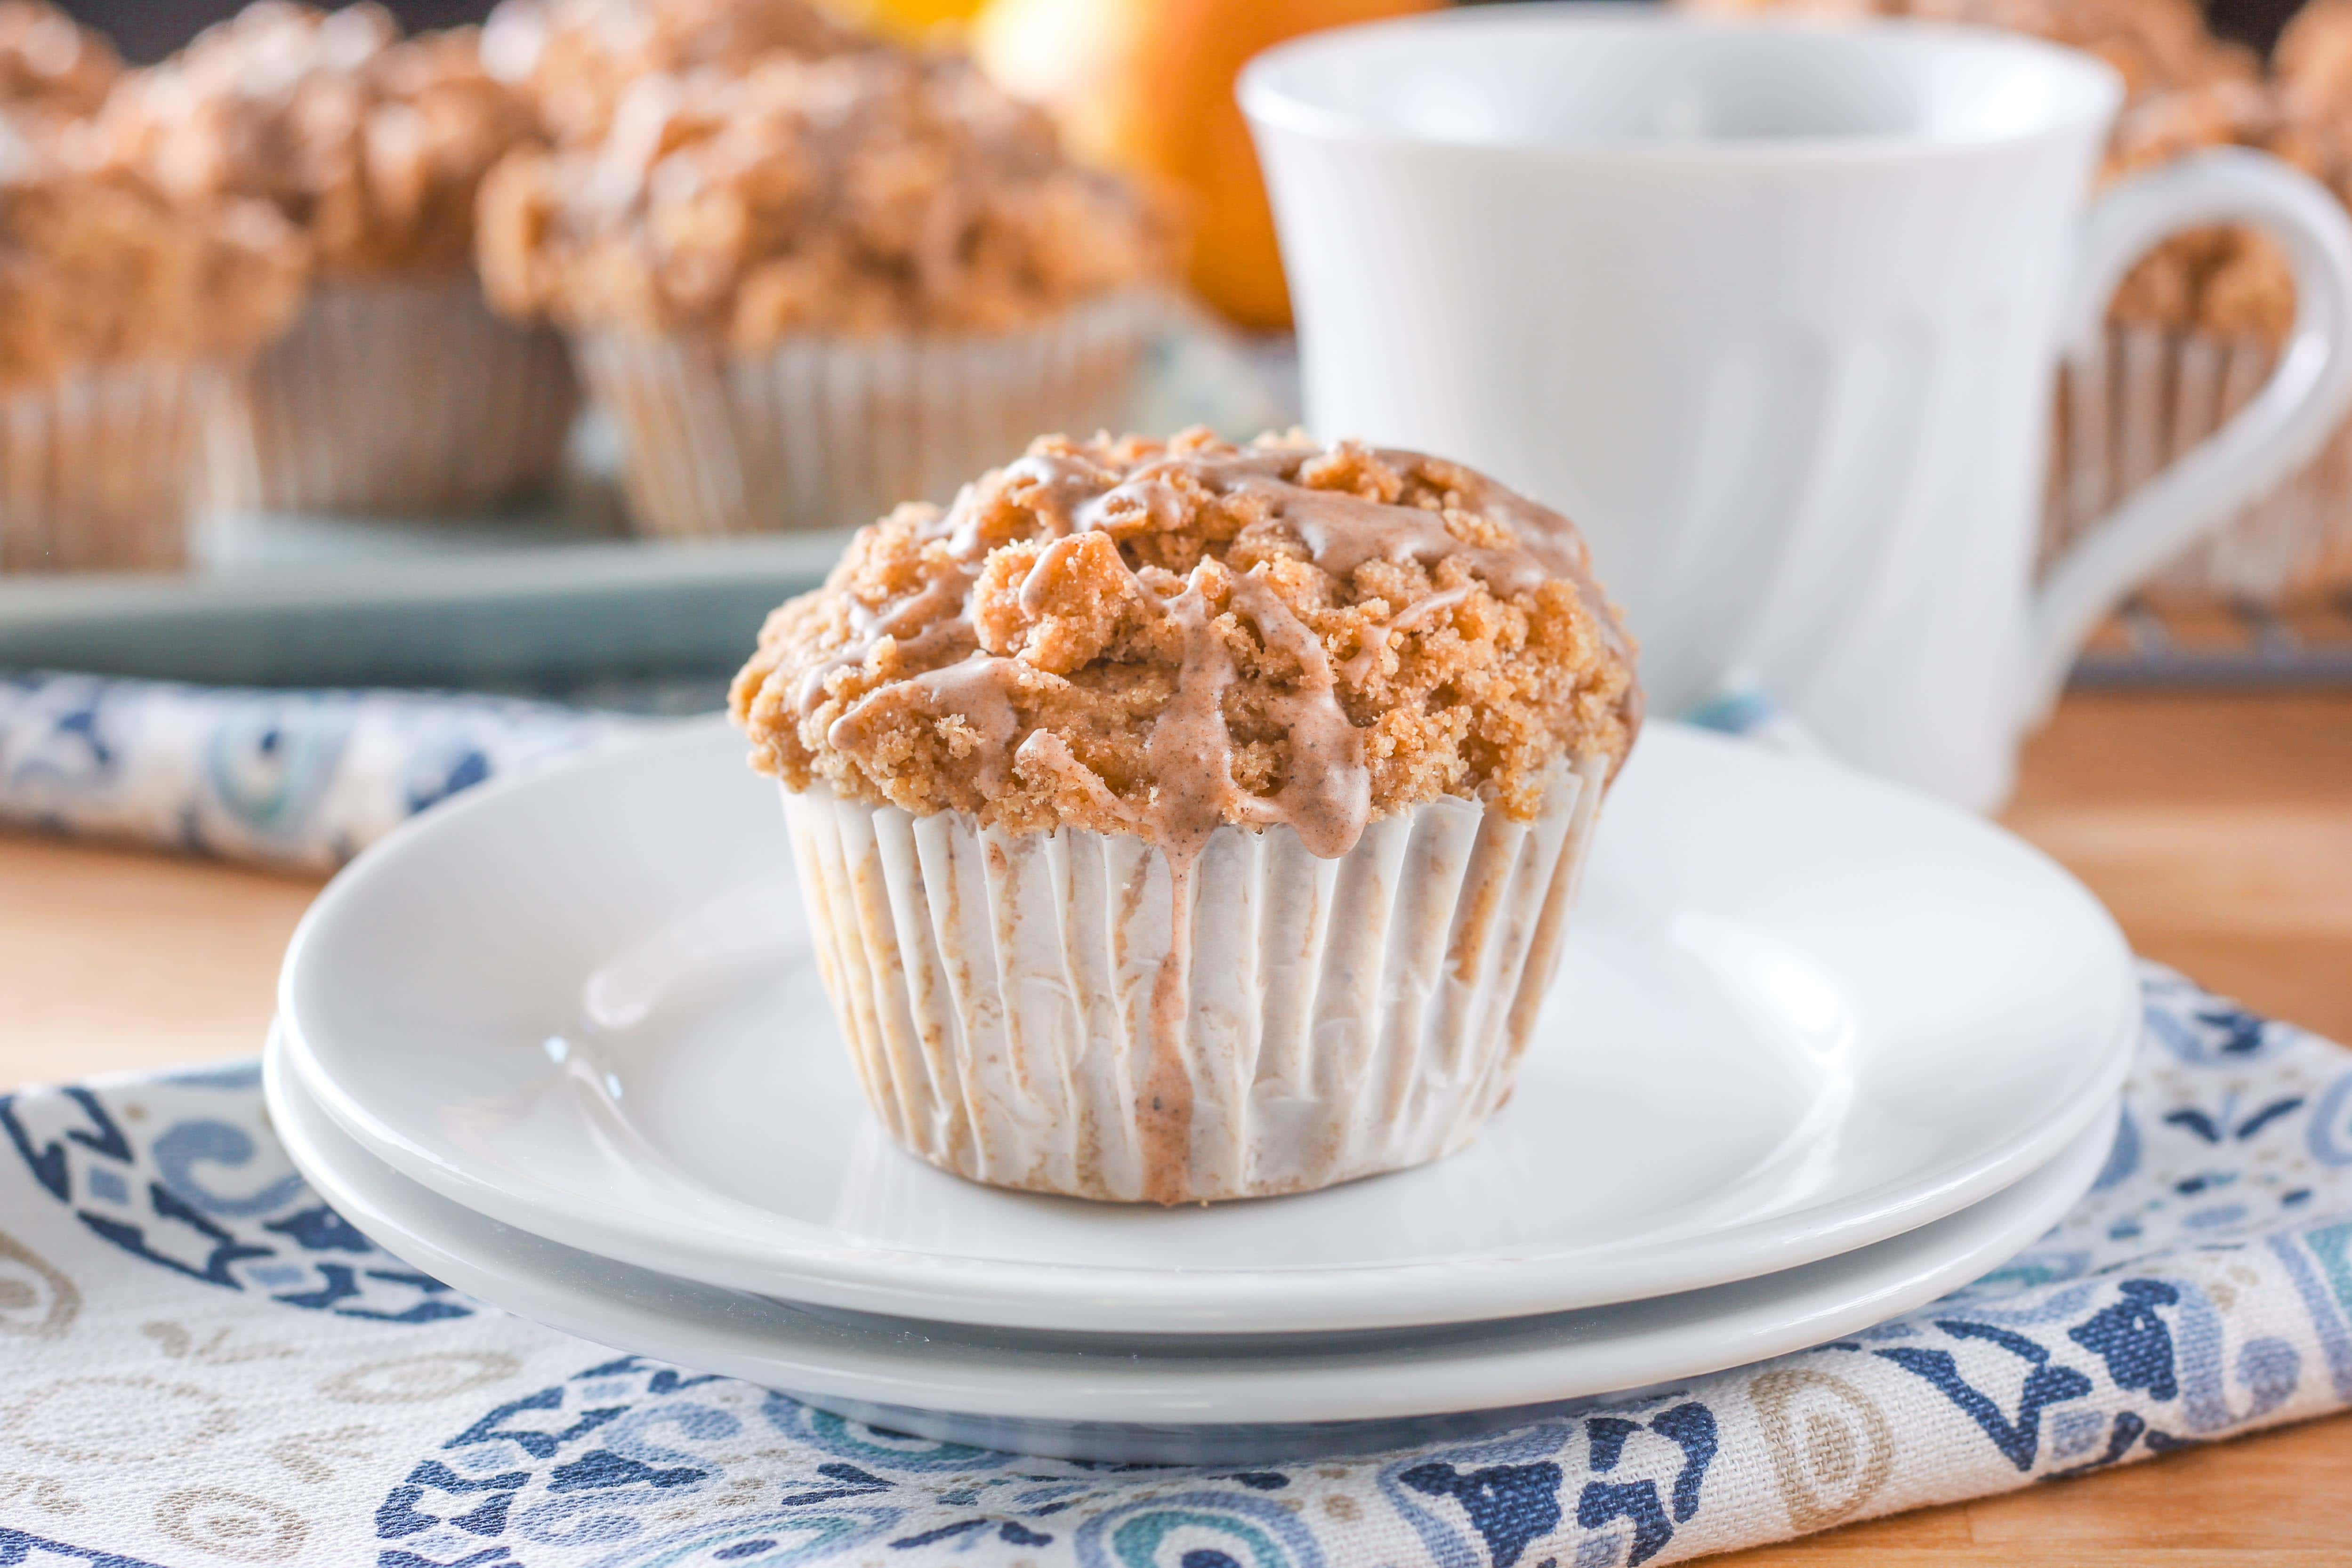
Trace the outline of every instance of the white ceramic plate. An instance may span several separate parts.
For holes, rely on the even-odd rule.
[[[814,970],[773,789],[744,769],[741,742],[713,725],[458,800],[363,854],[319,899],[290,948],[280,996],[290,1064],[342,1127],[402,1172],[499,1221],[664,1273],[836,1307],[1010,1327],[1138,1333],[1327,1330],[1505,1318],[1693,1290],[1828,1258],[1958,1211],[2052,1159],[2113,1100],[2139,1027],[2137,990],[2123,939],[2096,902],[2038,852],[1983,822],[1840,769],[1662,725],[1648,732],[1609,805],[1566,956],[1513,1102],[1470,1150],[1435,1166],[1301,1197],[1162,1212],[994,1191],[940,1174],[889,1147],[865,1113]]]
[[[2112,1140],[2116,1114],[2109,1105],[2053,1162],[1977,1205],[1892,1239],[1790,1271],[1665,1299],[1540,1317],[1431,1329],[1273,1336],[1092,1336],[980,1329],[802,1307],[614,1262],[500,1224],[433,1193],[369,1155],[319,1108],[274,1041],[266,1082],[273,1123],[298,1166],[332,1207],[395,1256],[478,1299],[604,1345],[778,1388],[853,1418],[938,1440],[1123,1463],[1245,1463],[1401,1446],[1525,1420],[1556,1402],[1696,1375],[1832,1340],[1928,1301],[2007,1260],[2063,1215],[2094,1180]]]

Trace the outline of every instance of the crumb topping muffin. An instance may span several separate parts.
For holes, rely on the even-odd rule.
[[[792,332],[997,331],[1041,321],[1077,301],[1162,274],[1171,260],[1166,225],[1130,185],[1066,159],[1046,118],[1003,94],[961,57],[876,51],[817,60],[770,59],[741,78],[656,77],[632,86],[606,137],[593,146],[519,153],[499,167],[483,190],[480,267],[493,302],[515,315],[544,314],[572,327],[716,335],[738,351],[758,351]]]
[[[1585,545],[1568,520],[1454,463],[1416,454],[1284,436],[1237,448],[1194,431],[1170,441],[1047,438],[966,489],[948,509],[912,505],[862,530],[824,587],[774,612],[732,691],[731,712],[753,742],[753,765],[798,790],[821,782],[841,796],[926,814],[954,810],[1016,834],[1066,826],[1144,835],[1180,856],[1223,825],[1290,824],[1317,856],[1345,853],[1368,823],[1444,796],[1475,800],[1523,821],[1537,812],[1548,780],[1567,757],[1622,763],[1641,719],[1631,644],[1589,572]]]
[[[2226,225],[2176,234],[2134,266],[2109,303],[2114,320],[2197,329],[2221,336],[2282,340],[2294,323],[2294,299],[2291,268],[2273,241],[2255,229]],[[2207,149],[2237,146],[2267,152],[2324,179],[2317,146],[2305,126],[2290,116],[2280,94],[2267,83],[2225,78],[2199,88],[2149,96],[2125,110],[2113,135],[2101,178],[2110,182],[2149,171]]]
[[[601,138],[629,85],[646,77],[711,70],[735,74],[772,54],[814,58],[876,47],[876,40],[842,24],[810,0],[502,0],[485,25],[482,55],[490,70],[528,92],[549,131],[562,141]]]
[[[2297,107],[2335,120],[2352,116],[2352,0],[2309,0],[2291,17],[2279,37],[2273,55],[2273,72]]]
[[[268,201],[308,235],[319,270],[330,277],[464,268],[471,256],[476,189],[493,162],[536,131],[530,110],[514,91],[482,70],[476,29],[459,29],[403,40],[390,14],[370,3],[331,12],[279,0],[264,0],[205,32],[172,61],[125,78],[109,101],[100,129],[109,157],[146,167],[168,193],[184,201],[254,198]]]
[[[192,211],[172,201],[141,172],[119,166],[82,168],[18,133],[0,113],[0,385],[42,381],[79,365],[158,357],[189,359],[243,351],[273,336],[288,323],[299,303],[304,265],[300,238],[266,204],[234,201]]]
[[[95,113],[122,69],[111,45],[102,36],[81,27],[47,0],[0,0],[0,105],[15,112],[21,131],[26,120],[70,120]]]

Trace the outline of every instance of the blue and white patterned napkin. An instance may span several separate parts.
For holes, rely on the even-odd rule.
[[[502,697],[374,690],[249,690],[34,671],[0,676],[0,824],[142,842],[231,859],[308,869],[331,869],[411,816],[457,791],[496,777],[509,777],[657,722]]]
[[[2147,1029],[2110,1160],[2081,1207],[2021,1258],[1947,1300],[1844,1342],[1475,1441],[1278,1468],[1167,1469],[1037,1460],[908,1438],[835,1419],[781,1394],[602,1349],[473,1302],[374,1248],[308,1190],[268,1129],[252,1066],[0,1097],[0,1563],[64,1568],[373,1563],[379,1568],[747,1568],[822,1563],[1020,1568],[1635,1568],[2094,1470],[2352,1406],[2352,1051],[2243,1011],[2153,966],[2144,971]]]

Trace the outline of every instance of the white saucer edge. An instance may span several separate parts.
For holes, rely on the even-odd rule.
[[[328,1201],[394,1254],[490,1304],[596,1343],[782,1388],[818,1408],[924,1437],[1058,1457],[1148,1463],[1240,1463],[1388,1448],[1525,1421],[1618,1389],[1664,1385],[1838,1339],[1934,1300],[2012,1258],[2074,1205],[2105,1163],[2116,1107],[2053,1162],[1990,1200],[2015,1210],[1991,1235],[1967,1238],[1976,1215],[1965,1211],[1839,1259],[1678,1297],[1446,1331],[1447,1345],[1398,1344],[1384,1361],[1362,1343],[1380,1335],[1297,1335],[1306,1350],[1268,1360],[1066,1354],[1061,1384],[1034,1374],[1058,1358],[990,1343],[986,1332],[804,1310],[595,1258],[479,1216],[403,1176],[354,1144],[350,1150],[414,1193],[410,1211],[395,1217],[361,1196],[322,1145],[340,1131],[289,1077],[283,1049],[273,1040],[264,1081],[274,1124],[298,1167]],[[515,1278],[436,1240],[416,1220],[438,1205],[444,1219],[502,1233],[498,1252],[509,1262],[524,1254],[603,1277],[596,1286]],[[1864,1253],[1895,1258],[1899,1265],[1874,1289],[1851,1287]],[[1752,1320],[1732,1333],[1702,1333],[1721,1303]],[[1115,1373],[1139,1361],[1165,1385],[1139,1386]],[[1794,1290],[1798,1310],[1770,1311],[1772,1292]],[[1645,1350],[1641,1320],[1672,1321]],[[1578,1330],[1569,1343],[1545,1343],[1571,1320]],[[680,1315],[698,1309],[735,1337]],[[740,1333],[746,1315],[765,1320],[768,1333]],[[1616,1339],[1610,1377],[1595,1373]],[[1326,1354],[1315,1343],[1336,1338],[1352,1343]],[[1955,1234],[1972,1242],[1952,1252],[1942,1239]]]
[[[716,1287],[780,1296],[854,1312],[921,1317],[939,1309],[920,1289],[858,1249],[839,1249],[818,1268],[804,1255],[786,1266],[698,1248],[674,1235],[654,1249],[626,1228],[570,1222],[560,1235],[529,1205],[416,1147],[351,1098],[282,1015],[271,1026],[305,1090],[343,1133],[405,1177],[485,1218],[619,1262]],[[1511,1279],[1491,1312],[1449,1314],[1444,1321],[1465,1322],[1589,1309],[1707,1289],[1800,1268],[1891,1239],[1962,1211],[2051,1165],[2115,1103],[2145,1030],[2140,983],[2126,952],[2122,978],[2126,1002],[2087,1092],[2005,1145],[1997,1156],[1918,1190],[1896,1209],[1818,1226],[1799,1248],[1783,1244],[1756,1254],[1726,1239],[1736,1260],[1696,1278],[1686,1270],[1633,1272],[1607,1291],[1579,1290],[1554,1270],[1525,1270]],[[980,1272],[956,1270],[957,1323],[1019,1329],[1038,1322],[1018,1292],[995,1301]],[[1407,1282],[1444,1266],[1423,1264],[1321,1273],[1365,1275],[1362,1290],[1349,1292],[1366,1301],[1423,1299]],[[1402,1309],[1368,1305],[1346,1321],[1284,1323],[1281,1332],[1316,1332],[1419,1326]],[[1190,1301],[1173,1304],[1159,1333],[1234,1332],[1225,1310]],[[1153,1282],[1128,1270],[1073,1270],[1071,1287],[1135,1296]]]

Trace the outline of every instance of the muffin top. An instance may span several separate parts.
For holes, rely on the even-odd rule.
[[[629,84],[649,76],[710,70],[737,75],[772,54],[813,58],[874,47],[875,40],[843,25],[810,0],[502,0],[485,25],[482,54],[490,69],[529,94],[548,131],[562,141],[593,141],[604,134]]]
[[[42,120],[70,120],[95,113],[122,68],[112,46],[100,35],[82,27],[46,0],[0,0],[0,104],[15,116],[19,134]]]
[[[120,166],[83,166],[16,130],[9,114],[0,110],[0,385],[38,382],[79,365],[159,357],[185,358],[240,352],[282,330],[299,304],[305,269],[300,238],[266,204],[231,201],[192,210],[173,202],[141,172]]]
[[[706,334],[753,351],[793,331],[1003,330],[1039,321],[1078,301],[1161,273],[1172,260],[1166,225],[1131,185],[1069,161],[1044,114],[1003,94],[961,57],[874,50],[813,61],[774,57],[741,77],[655,77],[631,87],[607,135],[595,145],[520,152],[501,165],[483,189],[480,267],[493,303],[515,315],[547,315],[578,327]]]
[[[2284,90],[2301,107],[2333,119],[2352,118],[2352,0],[2309,0],[2293,16],[2279,37],[2273,55],[2273,69]]]
[[[1345,853],[1369,821],[1446,795],[1481,800],[1520,821],[1533,816],[1563,759],[1622,762],[1641,719],[1631,643],[1590,574],[1584,542],[1568,520],[1454,463],[1412,453],[1271,437],[1240,448],[1193,431],[1171,440],[1042,438],[1019,460],[967,486],[949,508],[910,504],[860,531],[824,585],[774,612],[732,690],[731,712],[752,743],[752,765],[796,789],[821,783],[847,797],[926,813],[958,810],[1013,833],[1071,827],[1144,835],[1178,854],[1193,852],[1219,824],[1289,824],[1317,855]]]
[[[2268,236],[2249,227],[2225,226],[2192,230],[2173,235],[2137,263],[2120,284],[2108,310],[2112,319],[2276,342],[2291,329],[2295,309],[2292,274],[2284,256]],[[2307,122],[2291,114],[2282,95],[2268,83],[2225,78],[2194,89],[2153,95],[2132,105],[2118,120],[2101,176],[2109,182],[2153,169],[2209,148],[2239,146],[2266,151],[2324,178],[2319,147]]]
[[[471,254],[476,192],[484,173],[508,149],[536,132],[521,98],[482,70],[475,29],[402,38],[390,14],[369,3],[331,13],[281,0],[260,0],[230,20],[207,30],[171,61],[124,78],[109,102],[100,125],[108,157],[142,166],[183,202],[247,196],[268,201],[309,236],[318,268],[331,276],[462,268]]]

